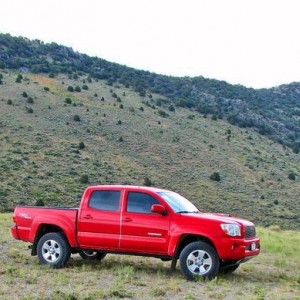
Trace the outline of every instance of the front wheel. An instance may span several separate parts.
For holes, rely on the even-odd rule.
[[[89,250],[81,250],[78,252],[81,257],[86,260],[102,260],[106,255],[106,253],[97,251]]]
[[[41,237],[37,245],[37,253],[40,263],[49,265],[55,268],[60,268],[65,266],[69,259],[71,254],[70,248],[67,241],[64,236],[60,233],[53,232],[55,233],[48,233]]]
[[[189,280],[191,280],[198,277],[203,278],[207,278],[211,279],[217,274],[219,270],[220,262],[218,255],[215,249],[209,244],[205,242],[197,241],[199,242],[194,242],[187,245],[182,251],[179,258],[180,262],[180,267],[181,271],[185,276]]]

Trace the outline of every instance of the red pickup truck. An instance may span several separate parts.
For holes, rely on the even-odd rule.
[[[31,255],[38,255],[40,263],[50,265],[56,268],[63,267],[68,261],[72,253],[79,253],[84,259],[102,259],[108,253],[117,253],[155,257],[172,261],[171,268],[175,269],[178,258],[181,270],[187,279],[198,277],[213,278],[218,272],[229,273],[235,271],[240,264],[259,254],[260,250],[260,241],[256,234],[254,224],[246,220],[235,218],[228,215],[203,213],[198,210],[192,203],[177,193],[159,188],[116,185],[90,186],[84,191],[79,208],[62,208],[28,207],[20,206],[16,207],[13,216],[14,226],[10,229],[14,238],[32,243],[31,248]]]

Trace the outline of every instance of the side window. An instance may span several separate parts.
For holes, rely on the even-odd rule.
[[[94,191],[91,196],[89,203],[89,207],[92,208],[100,210],[111,211],[118,211],[120,202],[120,191]]]
[[[156,199],[149,195],[144,193],[136,192],[130,192],[128,193],[127,206],[127,212],[143,213],[147,213],[150,214],[151,212],[151,208],[153,204],[160,204]]]

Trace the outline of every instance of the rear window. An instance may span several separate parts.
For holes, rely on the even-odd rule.
[[[121,192],[119,191],[94,191],[91,196],[89,203],[89,207],[92,208],[100,210],[109,211],[118,211],[120,203],[120,196]]]

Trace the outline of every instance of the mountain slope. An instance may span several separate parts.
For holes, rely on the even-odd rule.
[[[33,205],[43,200],[45,205],[78,205],[83,188],[89,184],[103,184],[118,183],[142,185],[150,181],[157,186],[176,190],[194,202],[201,210],[231,213],[254,220],[256,223],[266,225],[277,224],[285,228],[300,228],[300,205],[298,197],[300,193],[300,184],[297,178],[300,172],[299,155],[250,129],[243,129],[230,125],[226,121],[209,117],[186,108],[172,106],[166,97],[145,90],[142,94],[124,84],[90,78],[89,74],[63,75],[50,76],[30,73],[19,75],[14,71],[5,69],[0,72],[3,78],[0,87],[0,109],[1,113],[0,126],[0,200],[2,210],[12,209],[16,204],[28,204]],[[216,182],[209,177],[215,172],[219,172],[221,180]]]
[[[232,85],[222,81],[207,79],[200,76],[192,78],[187,77],[181,78],[164,76],[148,72],[137,70],[100,59],[75,52],[71,49],[54,43],[46,44],[39,40],[31,41],[25,38],[18,38],[8,35],[0,34],[0,67],[28,72],[54,74],[65,73],[77,76],[76,72],[83,72],[96,79],[106,80],[108,84],[121,84],[134,90],[142,96],[148,91],[163,95],[169,103],[178,107],[187,107],[192,110],[211,115],[219,119],[224,119],[234,125],[244,128],[252,128],[260,133],[269,137],[275,141],[292,148],[295,153],[299,153],[300,147],[300,83],[293,83],[289,85],[284,85],[274,88],[257,90],[237,85]]]

